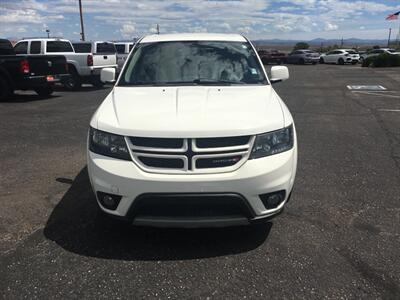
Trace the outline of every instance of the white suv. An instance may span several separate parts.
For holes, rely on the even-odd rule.
[[[273,66],[270,80],[253,46],[246,38],[240,35],[210,34],[147,35],[135,45],[113,89],[96,111],[90,123],[87,154],[89,177],[100,207],[107,214],[126,219],[136,225],[177,227],[226,226],[247,224],[268,219],[281,211],[291,195],[297,167],[297,143],[295,126],[290,112],[270,84],[289,78],[288,68],[281,66]],[[115,69],[104,69],[101,74],[102,81],[114,81]]]

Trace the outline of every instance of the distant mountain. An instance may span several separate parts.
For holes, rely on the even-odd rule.
[[[324,46],[337,44],[338,45],[342,44],[342,39],[330,39],[317,38],[310,40],[294,40],[272,39],[266,39],[254,40],[253,43],[258,46],[263,45],[293,45],[299,42],[305,42],[313,46],[320,46],[322,43]],[[343,44],[346,45],[385,45],[387,42],[387,40],[373,39],[367,39],[349,38],[347,39],[343,39]]]

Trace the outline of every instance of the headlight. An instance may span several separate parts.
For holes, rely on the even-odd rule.
[[[113,134],[91,128],[90,127],[89,134],[89,148],[92,152],[106,156],[126,160],[131,160],[131,159],[125,140],[123,136]]]
[[[283,152],[288,150],[293,147],[293,125],[282,129],[267,133],[263,134],[257,135],[250,157],[250,159],[254,159],[263,157]]]

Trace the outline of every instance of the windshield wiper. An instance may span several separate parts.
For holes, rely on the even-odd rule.
[[[222,85],[240,84],[247,84],[244,82],[228,80],[221,80],[205,79],[199,78],[194,80],[193,79],[193,83],[200,84]]]

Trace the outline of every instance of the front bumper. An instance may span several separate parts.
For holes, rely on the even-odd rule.
[[[123,196],[115,210],[106,209],[98,200],[99,207],[105,212],[114,216],[127,219],[135,224],[142,225],[177,227],[227,226],[248,224],[263,219],[269,218],[279,213],[287,201],[293,188],[297,165],[297,148],[296,143],[291,150],[263,158],[248,160],[245,164],[235,171],[227,173],[209,174],[161,174],[149,173],[142,170],[133,162],[110,158],[88,151],[88,171],[92,187],[96,195],[100,192]],[[201,220],[189,220],[157,219],[136,220],[130,215],[130,211],[134,205],[144,194],[187,194],[200,195],[205,193],[212,194],[233,194],[242,196],[252,215],[240,219],[224,220],[202,218]],[[272,193],[281,190],[285,191],[285,197],[283,202],[273,209],[266,209],[259,196],[263,194]]]
[[[117,64],[114,64],[110,65],[96,66],[90,67],[90,75],[95,75],[99,76],[101,72],[102,69],[107,68],[113,68],[117,70],[118,65]]]

